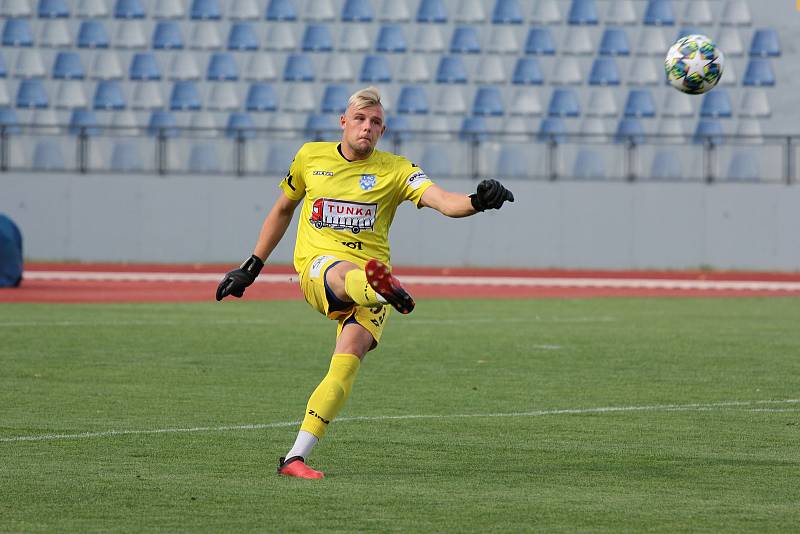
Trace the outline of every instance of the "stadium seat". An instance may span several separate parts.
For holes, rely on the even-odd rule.
[[[482,142],[487,140],[488,136],[488,128],[485,119],[479,116],[469,116],[464,117],[459,131],[459,139],[471,142]]]
[[[3,80],[0,80],[0,108],[4,108],[9,106],[12,104],[11,99],[6,84]]]
[[[375,50],[378,52],[389,53],[405,53],[407,49],[406,40],[402,26],[395,24],[384,24],[379,30],[376,40]]]
[[[17,93],[16,104],[16,108],[47,108],[49,104],[48,98],[44,83],[39,79],[23,79],[19,84]]]
[[[374,17],[373,11],[369,0],[345,0],[345,1],[342,11],[341,20],[345,22],[371,22]]]
[[[168,78],[171,80],[200,80],[200,71],[195,59],[197,56],[193,54],[176,54],[173,55],[169,65]]]
[[[681,164],[681,155],[678,150],[672,149],[662,149],[655,153],[651,167],[650,178],[658,180],[684,180],[684,176]]]
[[[408,3],[406,2],[399,2],[395,0],[383,0],[378,15],[379,20],[383,22],[404,23],[410,22],[411,18]]]
[[[270,0],[266,12],[266,20],[273,21],[283,21],[285,22],[297,20],[297,11],[293,0]]]
[[[254,51],[259,49],[259,42],[254,29],[254,24],[242,22],[238,22],[231,25],[228,37],[227,46],[228,50],[245,51]]]
[[[79,0],[77,5],[76,12],[77,18],[104,18],[109,16],[109,11],[105,0]]]
[[[620,143],[624,143],[641,144],[645,138],[645,130],[640,120],[636,118],[624,117],[618,123],[615,138],[615,142]]]
[[[551,83],[555,85],[579,85],[583,82],[580,66],[576,58],[567,56],[562,58],[554,64],[554,70],[551,79]]]
[[[611,25],[626,25],[635,24],[637,21],[636,12],[634,8],[632,0],[616,0],[609,3],[605,19],[605,23]]]
[[[221,172],[222,168],[217,151],[217,144],[212,142],[196,142],[191,145],[188,163],[188,171],[196,173],[217,173]]]
[[[682,21],[685,24],[700,25],[713,25],[715,22],[711,9],[707,0],[692,0],[691,2],[687,2],[683,12]]]
[[[409,141],[412,137],[411,132],[412,128],[408,117],[400,115],[391,115],[386,118],[386,130],[385,137],[396,143]]]
[[[8,134],[18,134],[20,131],[18,119],[15,110],[10,107],[0,107],[0,124]]]
[[[147,129],[148,134],[152,136],[168,138],[178,136],[177,122],[174,115],[170,112],[161,110],[151,112]]]
[[[627,35],[624,29],[620,28],[612,28],[610,27],[605,29],[600,43],[599,52],[600,55],[618,56],[625,56],[629,55],[630,51]]]
[[[78,53],[70,51],[62,51],[57,54],[54,64],[52,76],[55,79],[84,79],[85,73]]]
[[[604,154],[599,150],[582,147],[578,151],[575,158],[573,169],[573,177],[577,179],[602,179],[606,178],[606,164]]]
[[[4,0],[0,5],[0,16],[5,17],[30,17],[33,15],[33,11],[31,1],[27,0]]]
[[[450,53],[460,53],[479,54],[481,51],[480,42],[477,30],[474,26],[457,26],[454,30],[450,44]]]
[[[146,110],[159,109],[164,106],[164,99],[160,88],[160,84],[156,82],[142,82],[133,84],[133,94],[131,100],[131,107],[134,109]]]
[[[524,146],[518,145],[503,145],[500,150],[495,168],[497,175],[506,178],[529,178],[532,171],[533,164],[530,160],[530,149]],[[523,142],[527,140],[528,135],[523,135],[521,141]]]
[[[8,75],[6,64],[3,56],[1,52],[0,55],[0,78],[4,78]]]
[[[504,108],[502,96],[498,87],[494,86],[482,86],[477,89],[473,103],[472,112],[474,116],[502,116],[504,113]]]
[[[693,142],[697,144],[719,144],[722,142],[724,133],[722,124],[718,119],[701,118],[698,122],[694,133]]]
[[[261,82],[257,82],[251,84],[248,90],[245,107],[246,111],[255,111],[259,112],[276,111],[278,107],[277,97],[271,84]]]
[[[248,20],[255,21],[260,18],[260,14],[259,3],[255,0],[231,0],[228,16],[229,19],[235,21],[243,21]],[[318,0],[317,3],[321,7],[325,4],[322,0]],[[313,12],[314,8],[309,10]]]
[[[511,104],[509,108],[509,114],[513,116],[536,116],[541,115],[543,111],[541,102],[538,96],[538,91],[530,88],[517,88],[514,92],[510,100]]]
[[[561,143],[565,142],[567,130],[564,121],[559,117],[546,117],[542,119],[537,136],[537,140],[540,142],[546,142]]]
[[[116,80],[104,80],[97,83],[93,104],[93,108],[103,110],[121,110],[126,108],[126,102],[120,82]]]
[[[739,141],[748,144],[761,144],[764,140],[759,120],[743,118],[738,123],[736,131],[737,136],[743,136],[736,139]]]
[[[463,94],[463,90],[456,86],[445,86],[439,90],[436,100],[436,104],[433,109],[435,113],[449,115],[456,115],[461,116],[467,113],[467,105]]]
[[[549,28],[545,27],[532,27],[528,33],[525,45],[525,54],[548,55],[554,55],[556,51],[552,34]]]
[[[68,130],[70,134],[75,135],[95,136],[100,135],[100,130],[98,121],[94,111],[85,109],[74,109],[71,113]]]
[[[36,125],[36,133],[39,135],[57,135],[61,133],[60,121],[55,110],[51,108],[45,109],[38,109],[34,111],[30,120],[30,123]]]
[[[624,116],[628,117],[651,118],[656,116],[656,105],[651,91],[647,89],[633,89],[629,91],[624,111]]]
[[[67,25],[67,21],[63,19],[48,19],[43,22],[40,27],[40,32],[38,42],[38,46],[43,47],[61,48],[71,46],[72,40]]]
[[[418,52],[434,54],[440,54],[445,52],[444,39],[441,28],[437,25],[418,25],[418,29],[412,41],[412,48],[413,52]]]
[[[616,62],[613,57],[599,57],[594,60],[589,78],[589,85],[620,85],[620,77]]]
[[[771,110],[768,98],[765,91],[758,89],[753,89],[745,92],[743,96],[739,114],[740,117],[744,117],[767,118],[771,116]]]
[[[726,177],[729,180],[739,182],[757,182],[761,180],[761,172],[758,154],[751,149],[741,150],[735,152],[731,158]]]
[[[405,54],[397,76],[398,80],[402,82],[427,82],[431,81],[431,74],[425,57],[419,54]]]
[[[577,92],[572,88],[556,88],[551,95],[550,102],[548,108],[548,115],[558,117],[576,117],[580,115],[580,106]]]
[[[220,20],[222,17],[220,7],[217,0],[192,0],[190,14],[191,19],[196,20]]]
[[[326,86],[324,90],[320,108],[322,113],[334,113],[341,114],[345,112],[349,97],[351,93],[347,86],[339,84],[331,84]]]
[[[229,83],[215,83],[211,85],[206,102],[206,109],[214,111],[229,111],[238,110],[240,105],[235,84]]]
[[[494,7],[492,13],[492,24],[523,24],[523,15],[519,0],[495,0]]]
[[[488,44],[486,48],[489,53],[496,54],[518,54],[521,50],[517,39],[515,30],[509,26],[503,25],[496,25],[491,28]]]
[[[134,55],[131,61],[129,72],[129,78],[132,80],[161,80],[161,72],[154,54],[150,52],[139,52]]]
[[[33,46],[33,35],[28,20],[23,18],[7,18],[3,27],[2,42],[2,46],[28,47]]]
[[[283,81],[306,82],[313,81],[315,77],[313,65],[309,56],[304,54],[290,54],[286,60],[283,76]]]
[[[750,57],[776,57],[781,55],[781,48],[778,33],[774,28],[765,28],[756,30],[753,35],[749,52]]]
[[[475,68],[475,74],[473,77],[474,82],[480,84],[506,84],[507,78],[504,67],[504,63],[500,57],[491,55],[482,55],[478,61]]]
[[[531,18],[531,22],[535,24],[543,24],[547,25],[552,24],[559,24],[564,20],[560,11],[556,0],[539,0],[535,5]]]
[[[631,85],[655,85],[664,84],[664,72],[662,64],[654,61],[640,60],[634,60],[629,63],[629,73],[627,79],[627,83]]]
[[[674,25],[675,21],[672,6],[672,0],[649,0],[645,11],[644,20],[644,25],[655,25],[657,26]]]
[[[544,79],[538,60],[531,57],[522,57],[517,59],[512,76],[512,83],[520,85],[543,85]]]
[[[114,48],[128,49],[145,48],[148,44],[141,21],[130,20],[123,23],[118,23],[114,39]]]
[[[278,79],[278,73],[272,58],[271,54],[250,54],[246,68],[244,78],[250,81],[274,81]]]
[[[662,109],[662,115],[668,117],[690,117],[694,115],[694,111],[692,105],[692,95],[684,94],[673,90],[667,91]]]
[[[34,47],[32,48],[24,48],[18,51],[14,69],[14,74],[16,78],[42,78],[46,77],[47,73],[42,56],[38,48]]]
[[[116,0],[114,10],[114,17],[120,19],[141,19],[145,18],[145,10],[140,0]]]
[[[458,23],[466,23],[470,24],[475,23],[483,23],[486,19],[486,15],[484,7],[484,2],[481,0],[459,0],[456,9],[454,17],[454,21]]]
[[[187,79],[182,81],[177,81],[173,84],[170,99],[170,109],[174,111],[196,111],[201,109],[201,102],[199,92],[196,83]]]
[[[436,79],[437,83],[463,84],[467,83],[467,75],[465,66],[460,56],[444,56],[440,58],[437,70]]]
[[[214,53],[210,56],[207,71],[206,79],[213,81],[237,81],[239,78],[239,71],[233,56],[231,53],[224,52],[222,53]]]
[[[563,44],[560,50],[563,54],[574,55],[591,55],[596,52],[596,48],[592,41],[592,38],[586,26],[568,26],[564,35]]]
[[[750,11],[747,2],[744,0],[727,0],[722,10],[720,21],[722,25],[741,26],[749,26],[752,22]]]
[[[718,88],[705,94],[701,105],[700,112],[700,117],[723,118],[732,117],[732,107],[729,93],[724,89]]]
[[[568,16],[568,23],[574,25],[594,25],[598,24],[598,15],[595,0],[572,0]]]
[[[107,32],[103,23],[98,20],[85,20],[80,24],[77,40],[77,46],[80,48],[108,48],[109,44],[109,40]]]
[[[185,14],[184,4],[183,0],[160,0],[153,3],[152,12],[152,17],[156,19],[176,19],[183,18]]]
[[[396,108],[398,113],[405,114],[427,114],[429,110],[427,95],[424,87],[417,85],[408,85],[402,87],[398,99]]]
[[[284,96],[281,100],[281,111],[286,112],[306,113],[313,112],[318,106],[318,101],[310,84],[284,84]]]
[[[416,18],[417,23],[446,23],[448,19],[448,16],[446,8],[442,0],[420,0]]]
[[[39,3],[37,12],[39,18],[68,18],[70,15],[70,11],[66,0],[40,0]]]
[[[579,130],[582,135],[595,136],[606,136],[608,132],[604,119],[597,117],[587,117],[582,122]]]
[[[32,166],[34,170],[49,171],[66,170],[65,160],[62,149],[60,140],[48,138],[37,139],[35,144],[32,158]]]
[[[718,83],[719,86],[735,87],[738,83],[737,66],[736,68],[737,61],[727,61],[725,65],[724,71],[722,76]]]
[[[123,79],[124,74],[118,58],[117,54],[111,51],[97,53],[91,67],[91,78],[97,80],[108,80],[115,79],[119,80]]]
[[[353,25],[352,27],[348,26],[346,31],[340,32],[339,40],[337,48],[339,51],[348,52],[365,52],[370,50],[370,39],[367,33],[364,25]]]
[[[193,27],[190,39],[190,48],[196,50],[221,50],[223,43],[218,29],[220,25],[218,22],[213,22],[203,21],[201,22],[196,22],[191,25]]]
[[[674,142],[683,140],[685,134],[684,121],[677,118],[663,118],[658,125],[657,133],[662,136],[669,136],[669,138],[659,140],[660,143],[662,141],[667,142]]]
[[[111,130],[115,136],[138,136],[140,132],[139,124],[136,117],[132,111],[125,110],[113,113],[110,124]]]
[[[112,147],[110,166],[111,170],[121,172],[144,171],[144,159],[139,148],[139,144],[135,141],[115,141]]]
[[[332,54],[324,64],[321,80],[325,82],[351,82],[355,81],[355,75],[353,67],[347,54]],[[406,58],[411,57],[417,57],[412,55],[407,55]]]
[[[716,42],[724,52],[726,58],[743,55],[745,50],[739,32],[735,27],[729,26],[722,26],[718,32]]]
[[[654,26],[650,27],[644,26],[640,32],[635,49],[637,55],[657,56],[663,59],[665,52],[670,47],[672,43],[668,43],[666,34],[663,28]]]
[[[305,29],[302,40],[302,50],[309,52],[329,52],[333,50],[333,38],[329,26],[325,24],[308,24]]]
[[[385,56],[381,55],[368,55],[364,57],[359,77],[360,81],[364,82],[381,83],[391,82],[392,76],[389,64]]]
[[[183,49],[184,45],[180,30],[176,22],[172,21],[162,21],[158,22],[154,31],[153,40],[153,49]]]
[[[304,134],[307,139],[315,141],[330,141],[340,128],[333,115],[313,114],[307,118]]]
[[[88,104],[87,98],[84,89],[84,83],[80,81],[63,81],[58,84],[56,92],[55,107],[61,109],[75,109],[86,108]]]
[[[265,49],[272,51],[291,51],[295,49],[297,45],[297,37],[292,27],[287,24],[274,24],[269,27],[266,37]]]
[[[771,64],[770,59],[766,58],[751,58],[748,63],[746,73],[744,77],[743,85],[748,86],[774,86],[776,82],[775,76]],[[723,78],[725,77],[723,73]]]

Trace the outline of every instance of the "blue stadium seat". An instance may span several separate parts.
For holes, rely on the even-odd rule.
[[[383,83],[390,82],[392,78],[390,67],[386,58],[381,55],[368,55],[364,57],[359,78],[361,82],[370,82]]]
[[[574,88],[557,88],[553,91],[548,108],[548,115],[560,117],[576,117],[580,115],[580,106],[577,93]]]
[[[656,116],[656,105],[652,94],[649,89],[633,89],[629,91],[624,112],[624,117],[640,117],[651,118]]]
[[[492,24],[523,24],[523,14],[518,0],[496,0],[492,14]]]
[[[375,48],[377,52],[392,53],[404,53],[407,49],[406,38],[402,26],[395,24],[384,24],[380,29],[377,36]]]
[[[705,118],[701,118],[698,122],[693,138],[693,142],[697,144],[719,144],[722,142],[724,133],[722,125],[720,121],[716,119]]]
[[[97,83],[93,104],[94,109],[113,110],[121,110],[126,108],[126,102],[120,82],[116,80],[104,80]]]
[[[412,138],[412,128],[410,122],[406,116],[398,115],[391,115],[386,118],[386,135],[395,142],[406,142]]]
[[[287,57],[283,77],[284,81],[314,81],[315,76],[312,62],[308,55],[304,54],[291,54]]]
[[[150,52],[139,52],[134,55],[131,61],[129,72],[129,78],[132,80],[161,80],[161,72],[154,54]]]
[[[2,54],[0,52],[0,78],[5,78],[7,75],[7,68]]]
[[[560,117],[546,117],[541,121],[537,138],[538,142],[550,142],[561,143],[565,140],[567,131],[565,123]]]
[[[70,134],[75,135],[95,136],[100,135],[100,130],[98,121],[94,111],[85,109],[76,109],[72,111],[70,118],[68,130]]]
[[[743,83],[746,86],[775,86],[776,80],[769,58],[751,58],[748,63],[746,72]]]
[[[66,0],[40,0],[37,12],[39,18],[66,18],[70,16],[70,11],[68,6]]]
[[[589,85],[620,85],[620,77],[616,61],[611,57],[599,57],[594,60],[589,78]]]
[[[221,20],[221,11],[217,0],[192,0],[190,15],[192,20]]]
[[[233,23],[229,32],[227,46],[229,50],[246,51],[254,51],[259,49],[259,41],[254,28],[253,24],[242,22]]]
[[[675,21],[673,13],[672,4],[671,0],[649,0],[648,4],[645,11],[644,20],[644,25],[654,25],[659,26],[670,25],[674,25]]]
[[[196,173],[218,173],[222,170],[217,150],[217,144],[212,142],[200,142],[192,144],[190,151],[188,163],[188,171]]]
[[[429,111],[428,98],[424,86],[416,85],[403,86],[398,99],[397,108],[397,112],[405,114],[427,114]]]
[[[266,20],[275,21],[297,21],[297,11],[295,6],[293,0],[270,0],[266,13]]]
[[[55,79],[84,79],[85,73],[78,53],[71,51],[60,51],[56,57],[54,64],[52,76]]]
[[[345,112],[350,92],[347,86],[339,84],[330,84],[325,87],[320,108],[323,113],[336,113],[341,114]]]
[[[172,21],[160,21],[156,26],[153,36],[153,49],[183,49],[184,45],[180,29],[176,22]]]
[[[329,26],[325,24],[308,24],[305,29],[302,41],[302,50],[313,52],[329,52],[333,50],[333,38]]]
[[[77,45],[80,48],[108,48],[109,44],[109,38],[105,26],[98,20],[86,20],[81,22],[78,34]]]
[[[502,116],[504,113],[504,108],[502,96],[498,87],[494,86],[484,86],[478,88],[475,95],[472,111],[473,115],[478,116]]]
[[[448,16],[446,8],[441,0],[421,0],[418,9],[416,19],[417,22],[426,23],[446,23],[448,19]]]
[[[20,82],[17,93],[16,108],[47,108],[49,104],[47,93],[43,82],[39,79],[24,79]]]
[[[341,18],[342,21],[347,22],[371,22],[374,17],[373,11],[371,6],[369,0],[346,0],[343,7]]]
[[[116,0],[114,11],[114,17],[120,19],[141,19],[145,18],[145,10],[140,0]]]
[[[34,149],[32,160],[32,167],[36,170],[65,170],[66,167],[60,140],[44,138],[37,140]]]
[[[525,54],[548,55],[554,55],[556,50],[552,33],[548,27],[532,27],[528,33],[525,46]]]
[[[618,123],[615,138],[615,142],[620,143],[626,143],[641,144],[644,140],[645,132],[644,127],[638,118],[630,117],[623,117]]]
[[[460,56],[441,56],[437,69],[436,78],[437,83],[446,83],[467,84],[467,79],[466,68]]]
[[[118,141],[113,144],[110,162],[110,166],[112,171],[128,172],[133,171],[139,171],[144,170],[144,160],[139,149],[139,144],[134,141]]]
[[[158,110],[152,112],[149,119],[147,131],[149,135],[160,137],[177,137],[178,133],[177,122],[174,115],[168,111]]]
[[[255,137],[255,126],[254,122],[249,114],[241,112],[235,112],[230,114],[228,120],[226,128],[226,136],[233,138],[251,138]]]
[[[751,57],[776,57],[781,55],[781,48],[778,33],[774,28],[767,28],[763,29],[758,29],[753,35],[749,52]]]
[[[538,60],[532,57],[523,57],[518,59],[515,65],[512,77],[512,83],[520,85],[543,85],[544,79]]]
[[[245,107],[247,111],[257,111],[261,112],[268,111],[277,111],[277,97],[271,84],[260,82],[251,84],[248,90]]]
[[[732,181],[745,182],[757,182],[761,180],[761,173],[759,159],[757,153],[750,150],[738,150],[732,157],[728,168],[727,178]]]
[[[722,88],[718,88],[709,92],[704,95],[700,111],[700,117],[724,117],[728,118],[732,116],[732,109],[731,100],[728,91]]]
[[[222,53],[215,53],[211,55],[207,70],[207,80],[218,81],[235,81],[239,79],[239,70],[232,54],[226,52]]]
[[[20,132],[19,124],[16,112],[13,108],[7,107],[0,107],[0,126],[2,126],[8,134],[16,134]]]
[[[488,137],[488,128],[485,119],[479,116],[468,116],[463,119],[459,133],[459,139],[466,141],[479,142],[485,141]]]
[[[196,111],[201,109],[201,102],[199,92],[196,83],[187,79],[183,81],[176,81],[173,86],[170,98],[170,109],[181,111]]]
[[[650,177],[659,180],[680,180],[684,178],[681,162],[681,153],[673,149],[664,149],[656,152],[651,166]]]
[[[595,0],[573,0],[568,15],[568,23],[574,25],[594,25],[598,24],[598,15]]]
[[[573,177],[577,179],[602,179],[606,178],[606,165],[605,158],[602,152],[596,149],[582,147],[578,151],[575,158],[573,169]]]
[[[304,134],[306,138],[315,141],[323,141],[330,140],[336,133],[339,128],[338,124],[334,119],[334,115],[312,114],[307,119]]]
[[[599,49],[599,55],[620,56],[627,56],[630,52],[629,42],[625,30],[621,28],[606,28],[603,34]]]
[[[481,52],[480,42],[477,30],[474,26],[459,26],[454,29],[450,45],[450,53],[468,53],[477,54]]]
[[[20,46],[28,47],[33,46],[33,38],[30,26],[28,20],[23,18],[10,18],[5,20],[2,37],[2,46]]]

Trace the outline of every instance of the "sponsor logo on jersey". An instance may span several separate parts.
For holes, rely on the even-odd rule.
[[[317,229],[328,228],[336,230],[350,230],[354,235],[363,230],[372,230],[374,226],[378,205],[373,203],[365,203],[326,198],[319,198],[312,203],[310,221]]]
[[[335,172],[330,171],[320,170],[314,170],[311,175],[320,176],[333,176]]]
[[[412,174],[407,178],[406,182],[412,189],[416,189],[420,187],[423,183],[431,181],[423,171],[419,171]]]
[[[372,174],[362,174],[360,181],[360,186],[362,190],[367,191],[372,190],[375,186],[377,181],[376,179],[376,175]]]

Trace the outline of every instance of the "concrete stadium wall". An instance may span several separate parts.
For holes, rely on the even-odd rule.
[[[741,184],[562,182],[538,182],[508,181],[518,201],[499,212],[486,213],[463,220],[448,219],[429,209],[417,210],[407,202],[399,208],[391,234],[393,261],[396,265],[632,269],[679,269],[706,266],[721,269],[800,270],[800,186]],[[263,219],[278,194],[277,179],[197,176],[93,175],[5,173],[0,176],[0,211],[13,219],[23,231],[25,258],[40,260],[136,262],[209,262],[238,263],[251,252]],[[274,263],[290,263],[297,218],[270,260]],[[476,184],[466,180],[441,180],[437,183],[450,190],[470,192]]]

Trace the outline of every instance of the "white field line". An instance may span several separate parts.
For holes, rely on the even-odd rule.
[[[337,423],[348,422],[409,420],[437,420],[471,418],[540,417],[558,415],[584,415],[635,412],[655,412],[700,411],[733,408],[744,408],[754,412],[757,406],[800,404],[800,399],[785,399],[779,400],[728,401],[705,403],[646,405],[640,406],[617,406],[586,408],[556,409],[519,412],[472,414],[421,414],[343,417],[335,419]],[[71,440],[136,435],[218,432],[257,430],[295,426],[299,425],[301,421],[288,421],[271,423],[206,427],[196,427],[131,430],[114,430],[65,434],[46,434],[0,438],[2,443]],[[761,411],[784,411],[777,409],[771,410],[766,408]]]
[[[654,279],[588,278],[473,276],[430,276],[408,275],[402,277],[403,282],[410,284],[427,285],[497,286],[530,287],[644,289],[690,290],[779,291],[800,291],[800,281],[713,280]],[[213,273],[137,272],[90,272],[68,271],[29,271],[24,274],[24,278],[30,280],[65,281],[172,282],[218,282],[224,275]],[[292,273],[278,274],[265,273],[255,281],[261,283],[289,283],[297,281],[297,275]]]

